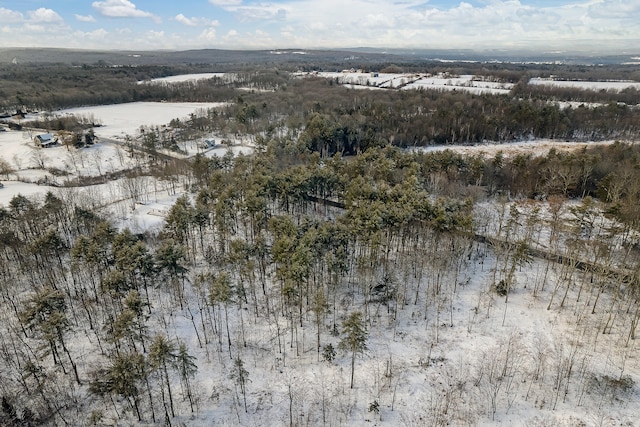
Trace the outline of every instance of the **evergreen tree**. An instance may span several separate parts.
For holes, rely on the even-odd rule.
[[[197,365],[195,362],[196,358],[188,353],[187,345],[182,342],[180,342],[175,362],[185,391],[190,404],[191,412],[194,412],[194,399],[191,387],[190,379],[194,377],[198,369]]]
[[[175,412],[171,387],[171,383],[168,372],[168,368],[175,365],[178,355],[176,352],[175,344],[162,335],[158,335],[150,345],[149,356],[151,367],[156,370],[160,370],[161,382],[162,384],[161,389],[165,411],[165,415],[168,415],[166,411],[166,399],[164,389],[166,386],[169,402],[169,406],[171,417],[175,417]]]
[[[92,374],[92,380],[89,385],[89,391],[97,396],[118,395],[125,399],[135,411],[139,421],[142,421],[142,415],[140,409],[140,386],[147,376],[146,362],[144,356],[136,352],[116,355],[111,362],[109,367],[96,370]]]
[[[234,361],[234,363],[230,377],[235,382],[236,386],[240,386],[241,391],[243,396],[245,413],[247,412],[246,391],[246,384],[249,380],[249,375],[248,371],[244,367],[244,363],[240,357],[237,357]]]
[[[346,351],[351,353],[351,374],[350,387],[353,388],[354,384],[354,379],[355,359],[357,354],[364,353],[367,349],[366,343],[368,336],[364,322],[362,313],[358,311],[350,314],[342,323],[343,332],[343,337],[339,344],[339,349]]]
[[[45,340],[48,344],[55,364],[59,364],[64,367],[58,353],[58,345],[60,345],[67,356],[72,368],[77,383],[81,384],[77,367],[67,347],[64,335],[69,329],[69,322],[66,316],[67,307],[63,293],[50,287],[45,287],[31,297],[25,310],[20,313],[20,319],[27,328],[36,332],[37,336]]]

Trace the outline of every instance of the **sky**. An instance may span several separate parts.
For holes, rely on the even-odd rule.
[[[219,48],[223,49],[348,48],[358,47],[428,49],[531,49],[543,51],[588,51],[637,53],[640,39],[640,0],[426,0],[174,0],[170,1],[148,0],[0,0],[0,47],[56,47],[119,50],[135,50]]]

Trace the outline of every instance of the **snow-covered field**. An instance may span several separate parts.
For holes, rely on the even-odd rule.
[[[167,84],[189,82],[195,82],[195,81],[211,79],[216,77],[221,78],[228,74],[226,73],[196,73],[190,74],[177,75],[159,78],[152,79],[147,81],[141,81],[137,84]]]
[[[141,126],[160,126],[168,124],[173,119],[183,119],[188,118],[190,114],[209,109],[222,107],[226,103],[193,103],[135,102],[120,104],[90,107],[83,107],[61,110],[54,113],[58,115],[73,114],[87,116],[92,116],[103,125],[95,129],[95,134],[101,137],[121,139],[128,135],[135,135]]]
[[[329,72],[295,73],[300,77],[313,75],[331,79],[345,86],[356,89],[432,89],[449,91],[458,90],[479,94],[483,93],[494,94],[507,94],[513,87],[513,83],[506,83],[487,81],[480,77],[472,75],[449,76],[441,74],[435,76],[416,73],[367,73],[351,71]],[[533,78],[528,82],[533,85],[547,85],[595,90],[608,90],[619,91],[629,88],[640,89],[640,83],[632,81],[594,81],[560,80],[552,78]],[[210,79],[215,77],[233,79],[233,75],[229,73],[197,73],[171,76],[138,82],[142,84],[152,83],[159,84],[167,84],[196,81]]]
[[[406,73],[395,74],[387,73],[367,73],[347,71],[343,72],[327,72],[299,73],[298,76],[308,76],[313,75],[335,80],[338,83],[353,88],[376,89],[432,89],[450,91],[457,90],[479,94],[483,93],[492,94],[508,94],[514,85],[510,83],[504,83],[488,81],[480,77],[471,75],[450,76],[446,75],[430,75]],[[640,83],[631,81],[590,81],[558,80],[550,78],[533,78],[528,82],[533,85],[551,85],[561,87],[571,87],[580,89],[621,91],[627,88],[633,88],[640,89]]]
[[[150,178],[137,178],[142,186],[150,192],[143,197],[143,204],[112,203],[129,197],[123,178],[88,187],[68,189],[59,187],[67,181],[81,177],[93,177],[106,176],[141,165],[142,159],[138,156],[131,157],[123,146],[108,139],[123,141],[127,135],[135,136],[141,126],[164,126],[174,118],[187,119],[190,114],[224,105],[223,103],[169,103],[138,102],[131,103],[91,107],[83,107],[57,111],[52,114],[74,114],[87,117],[92,116],[101,126],[94,129],[99,143],[79,150],[58,145],[44,149],[35,147],[33,138],[45,130],[0,131],[0,157],[13,171],[0,179],[4,186],[0,191],[0,206],[7,206],[13,197],[19,194],[27,196],[42,197],[50,190],[57,194],[73,192],[92,200],[91,204],[106,205],[113,204],[114,217],[124,221],[124,225],[136,230],[142,230],[155,227],[175,198],[167,192],[166,186],[152,184]],[[254,153],[249,140],[237,137],[226,139],[233,145],[227,146],[218,144],[212,148],[203,150],[200,145],[202,141],[198,140],[188,142],[182,147],[190,156],[200,152],[207,156],[246,155]],[[221,138],[211,135],[219,142]]]
[[[456,90],[461,90],[474,93],[506,94],[512,88],[513,84],[485,81],[472,75],[453,76],[441,75],[434,76],[421,74],[403,73],[398,74],[392,73],[371,73],[349,72],[319,72],[308,74],[297,74],[301,76],[313,75],[336,80],[339,84],[348,85],[353,88],[383,89],[431,89],[451,91]]]
[[[119,144],[101,141],[93,146],[78,150],[57,146],[47,149],[37,149],[31,140],[39,131],[12,131],[0,132],[0,156],[14,171],[4,182],[6,188],[0,189],[0,205],[6,206],[15,195],[43,195],[50,190],[62,191],[51,185],[60,185],[70,178],[107,175],[139,165],[139,159],[132,159]],[[123,141],[127,135],[134,136],[141,126],[163,126],[175,118],[186,119],[191,114],[211,108],[220,108],[224,103],[168,103],[138,102],[124,104],[77,108],[58,111],[53,114],[74,114],[93,117],[101,126],[94,129],[98,137]],[[441,146],[418,148],[424,151],[449,149],[468,154],[484,154],[492,157],[500,150],[506,155],[521,153],[544,155],[553,147],[557,149],[577,149],[589,144],[606,144],[611,142],[576,143],[557,141],[542,140],[500,144],[489,143],[470,146]],[[168,209],[160,194],[147,198],[145,205],[129,212],[120,207],[118,217],[124,219],[136,229],[143,229],[147,221],[155,227],[160,214]],[[202,150],[200,140],[190,141],[181,146],[190,156],[203,151],[206,156],[222,156],[227,153],[249,155],[253,150],[250,139],[235,137],[228,140],[232,146],[217,145],[210,149]],[[112,195],[116,201],[126,197],[121,183],[114,181],[111,187],[93,187],[91,193],[99,192]],[[377,85],[398,84],[403,77],[389,74],[376,77],[372,81]],[[423,84],[449,84],[449,80],[433,78],[420,78]],[[471,75],[450,81],[451,85],[464,85],[471,81]],[[67,171],[69,175],[55,176],[53,170]],[[219,142],[222,138],[214,134],[209,137]],[[352,77],[363,78],[362,74],[354,73]],[[335,73],[335,75],[344,77],[344,73]]]
[[[475,78],[471,75],[463,75],[455,78],[446,78],[445,76],[427,77],[420,78],[404,86],[403,89],[434,89],[451,91],[455,89],[478,94],[482,93],[493,94],[508,94],[514,84],[486,81]]]
[[[66,177],[95,176],[111,173],[132,167],[136,164],[127,156],[119,145],[108,143],[98,143],[80,150],[69,148],[59,145],[44,149],[36,147],[32,138],[41,132],[29,131],[10,131],[0,132],[0,158],[6,162],[14,171],[12,175],[14,179],[26,180],[35,182],[47,176],[53,181],[60,182]],[[52,170],[63,171],[67,173],[56,178],[52,174]]]

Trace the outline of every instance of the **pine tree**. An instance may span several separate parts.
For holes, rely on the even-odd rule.
[[[175,417],[175,413],[171,385],[168,373],[168,366],[174,366],[178,355],[176,352],[175,344],[162,335],[158,335],[150,345],[149,357],[152,368],[161,371],[162,393],[163,401],[165,405],[165,416],[166,414],[166,404],[164,392],[164,388],[166,387],[169,401],[169,406],[172,417]]]
[[[233,289],[229,275],[226,273],[222,273],[216,277],[214,277],[210,285],[209,303],[215,307],[219,304],[223,305],[225,312],[225,321],[229,355],[232,359],[231,348],[231,343],[229,327],[228,312],[228,304],[232,302],[233,293]],[[221,345],[221,340],[219,336],[219,342]]]
[[[368,336],[364,322],[362,313],[358,311],[350,314],[342,323],[343,331],[343,337],[339,344],[339,349],[346,351],[351,352],[351,374],[350,387],[353,388],[354,384],[354,380],[355,358],[358,353],[364,353],[367,349],[366,343]]]
[[[191,407],[191,412],[195,412],[193,405],[194,401],[190,382],[190,378],[194,377],[198,369],[195,360],[196,358],[188,353],[187,346],[182,342],[180,342],[178,351],[175,362],[184,388]]]
[[[319,360],[321,348],[321,333],[321,326],[323,322],[323,318],[329,307],[327,303],[326,298],[322,290],[318,290],[313,297],[311,308],[315,314],[316,330],[317,346],[317,350],[318,360]]]
[[[240,357],[237,357],[234,361],[234,365],[230,377],[235,382],[237,386],[240,386],[241,391],[243,395],[244,405],[245,412],[247,412],[246,391],[246,384],[249,379],[249,375],[248,371],[244,367],[244,363]]]
[[[118,395],[124,398],[136,412],[139,421],[143,421],[140,410],[140,391],[139,387],[146,378],[148,373],[146,367],[144,356],[136,352],[116,355],[113,359],[110,366],[106,368],[98,370],[92,373],[92,380],[89,385],[89,391],[97,396]]]
[[[67,356],[73,370],[76,382],[80,385],[81,383],[76,365],[66,344],[64,336],[69,329],[69,322],[66,316],[67,307],[64,296],[62,292],[51,287],[45,287],[31,297],[25,310],[20,313],[20,321],[29,329],[35,331],[38,337],[44,339],[49,345],[53,359],[55,364],[59,364],[64,367],[58,353],[58,345],[60,345]]]

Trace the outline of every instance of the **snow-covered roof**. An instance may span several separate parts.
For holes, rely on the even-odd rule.
[[[41,134],[36,136],[36,137],[40,143],[44,142],[48,142],[53,140],[53,135],[49,133],[45,133],[47,134]]]

